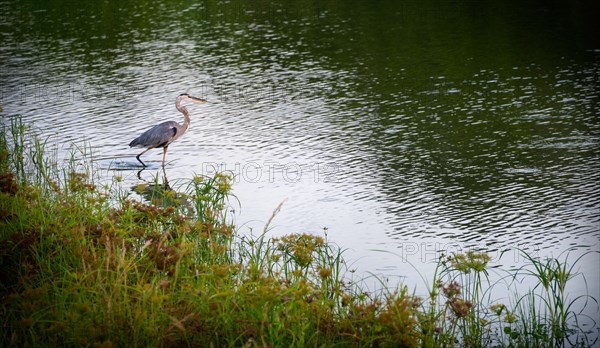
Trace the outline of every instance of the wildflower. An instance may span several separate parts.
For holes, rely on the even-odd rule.
[[[470,250],[463,254],[456,254],[448,258],[452,266],[459,271],[464,273],[468,273],[472,270],[476,272],[481,272],[486,270],[487,264],[491,259],[489,255],[483,252],[477,252]]]
[[[489,307],[489,309],[492,311],[498,316],[500,316],[505,308],[506,308],[504,304],[494,304]]]
[[[453,281],[445,287],[441,287],[444,294],[447,298],[452,298],[457,296],[460,295],[461,291],[460,285],[455,281]]]
[[[325,241],[322,237],[305,234],[291,234],[274,240],[278,243],[278,250],[283,251],[290,255],[299,267],[304,268],[311,264],[313,261],[313,252],[314,252],[325,245]]]
[[[517,319],[516,315],[513,314],[515,313],[508,312],[505,316],[504,320],[508,323],[511,324],[517,321]]]
[[[203,177],[199,175],[195,175],[192,179],[192,180],[195,184],[199,184],[203,182]]]
[[[469,313],[473,306],[473,303],[470,301],[466,301],[462,299],[457,297],[454,297],[449,299],[448,303],[449,303],[452,310],[455,314],[457,317],[462,318],[466,317]]]
[[[347,294],[343,294],[342,297],[342,303],[341,301],[342,307],[346,307],[347,306],[352,302],[352,298],[351,296]]]
[[[320,278],[324,280],[330,277],[332,273],[332,272],[331,268],[320,267],[319,270],[319,274]]]

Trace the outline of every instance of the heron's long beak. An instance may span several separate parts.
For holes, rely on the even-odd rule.
[[[193,101],[197,102],[201,102],[204,103],[208,102],[207,100],[194,97],[193,96],[189,96],[189,99],[190,97]]]

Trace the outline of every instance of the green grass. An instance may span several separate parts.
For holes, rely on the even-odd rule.
[[[0,346],[95,346],[302,347],[399,347],[568,346],[570,341],[589,346],[588,336],[576,327],[578,317],[573,304],[584,299],[587,305],[598,305],[593,298],[569,300],[564,285],[576,275],[573,266],[557,259],[541,260],[528,256],[529,265],[509,273],[513,278],[537,277],[541,286],[502,305],[490,299],[487,254],[471,252],[441,258],[428,295],[421,297],[409,293],[405,285],[372,293],[347,280],[343,252],[323,235],[293,234],[277,238],[267,238],[268,224],[258,237],[238,234],[227,214],[227,202],[231,197],[231,178],[220,173],[212,177],[196,176],[179,185],[175,191],[157,179],[152,185],[140,184],[133,189],[145,198],[143,202],[130,199],[117,176],[109,184],[98,182],[88,146],[77,147],[63,166],[47,151],[48,143],[31,134],[18,116],[0,136]]]

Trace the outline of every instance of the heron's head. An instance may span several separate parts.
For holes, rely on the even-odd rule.
[[[195,97],[192,96],[186,93],[185,93],[178,95],[177,101],[190,100],[196,102],[200,102],[204,103],[208,101],[207,100]]]

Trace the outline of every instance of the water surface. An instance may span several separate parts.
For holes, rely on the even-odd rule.
[[[541,256],[554,256],[576,246],[579,253],[599,250],[600,226],[600,141],[599,106],[600,45],[594,5],[585,1],[570,5],[541,2],[377,1],[367,4],[351,1],[299,2],[201,2],[197,4],[160,1],[78,4],[58,2],[2,1],[0,70],[2,123],[17,112],[60,145],[61,154],[66,155],[71,143],[89,142],[107,180],[121,174],[126,185],[138,184],[136,153],[126,145],[141,132],[157,122],[183,119],[173,106],[176,95],[185,92],[210,100],[210,104],[190,106],[193,121],[188,132],[169,148],[167,171],[170,182],[220,170],[235,174],[234,192],[242,205],[233,204],[237,223],[243,233],[261,233],[273,210],[285,199],[284,207],[269,227],[272,235],[296,232],[323,233],[346,250],[354,268],[419,284],[418,270],[427,276],[440,251],[451,252],[477,248],[490,252],[499,266],[517,267],[523,264],[518,247]],[[598,256],[589,256],[582,265],[591,293],[599,299]],[[143,158],[151,166],[140,174],[145,181],[160,173],[161,150],[150,151]]]

